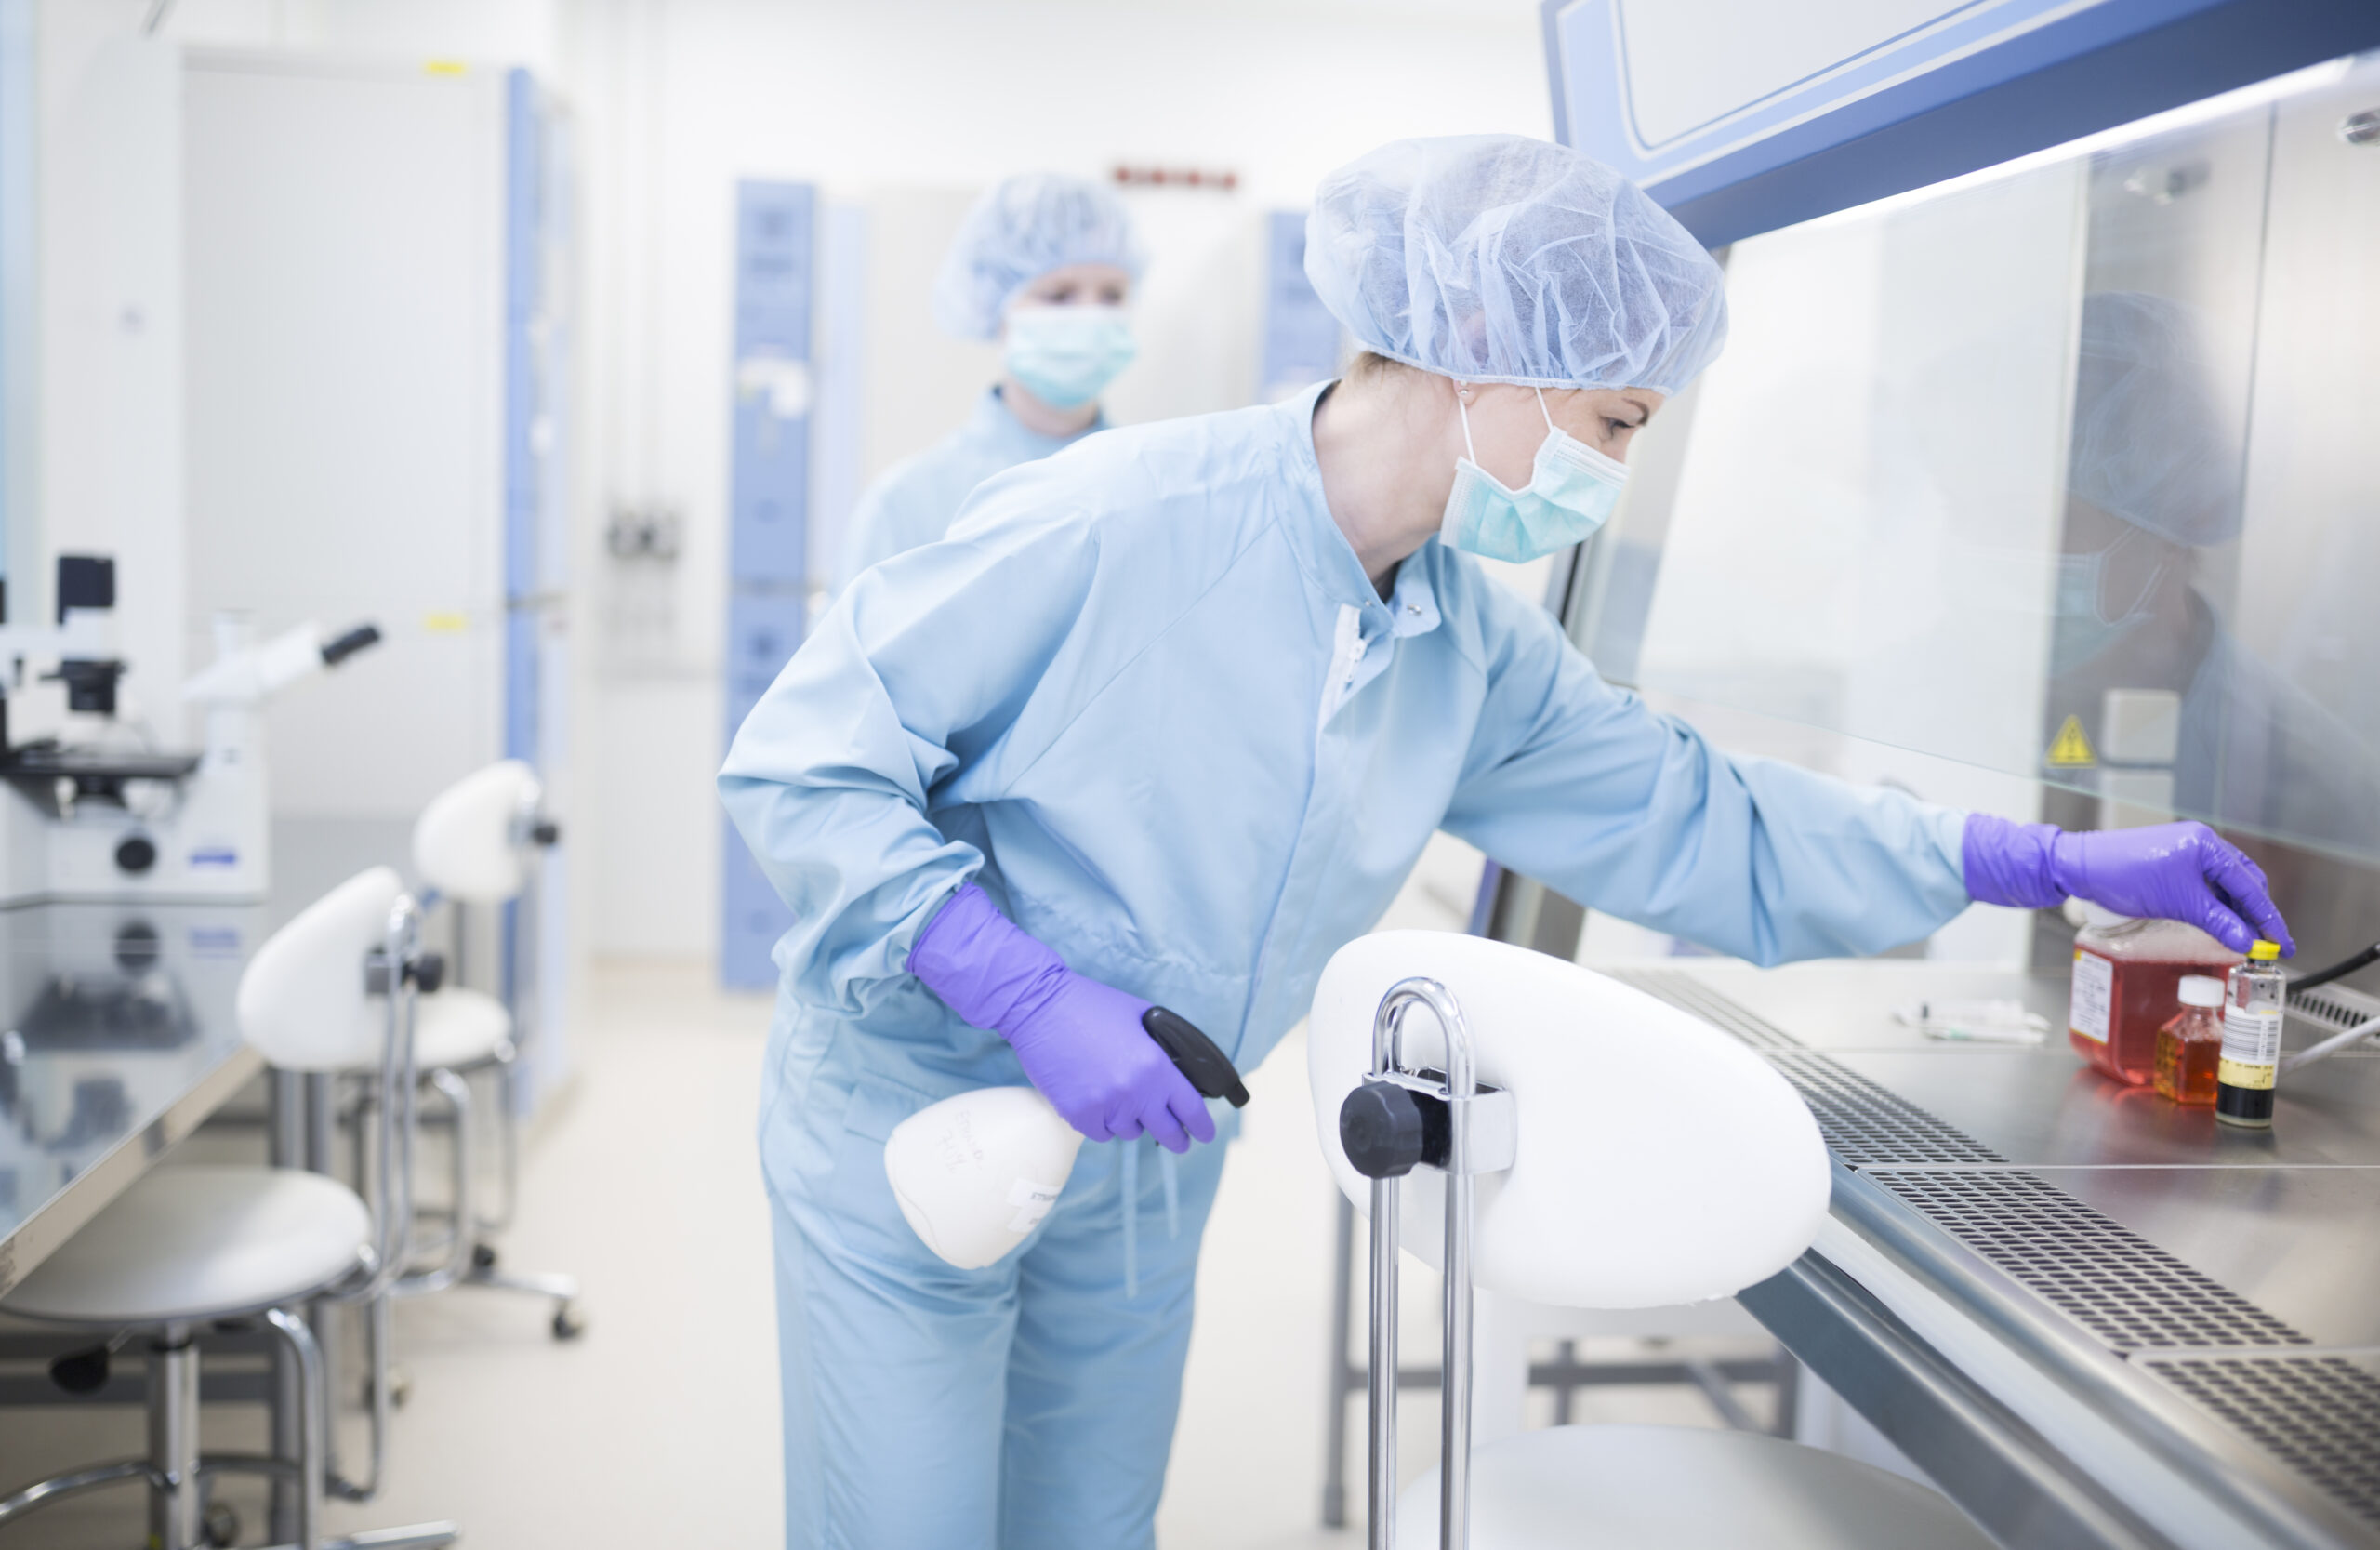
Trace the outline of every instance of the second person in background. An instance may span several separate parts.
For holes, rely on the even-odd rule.
[[[1003,373],[964,424],[932,446],[895,465],[867,489],[852,516],[837,582],[840,590],[865,569],[891,556],[941,539],[974,486],[997,472],[1049,456],[1104,425],[1099,393],[1134,357],[1136,348],[1125,309],[1144,262],[1127,214],[1113,193],[1086,180],[1052,174],[1020,174],[987,190],[963,222],[936,282],[932,301],[937,325],[959,338],[1000,341]]]

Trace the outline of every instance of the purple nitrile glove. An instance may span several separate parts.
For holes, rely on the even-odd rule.
[[[1963,849],[1965,881],[1971,896],[1981,903],[2038,908],[2056,907],[2069,894],[2129,917],[2175,920],[2198,927],[2237,951],[2245,952],[2259,935],[2294,956],[2294,945],[2270,895],[2267,877],[2250,858],[2201,822],[2184,822],[2115,830],[2069,832],[2048,824],[2023,825],[1988,815],[1970,814],[1964,828]]]
[[[1092,1141],[1130,1140],[1145,1133],[1174,1152],[1186,1152],[1191,1139],[1210,1143],[1216,1135],[1212,1118],[1197,1092],[1142,1026],[1150,1003],[1070,971],[1053,951],[1005,918],[979,886],[970,882],[958,891],[920,933],[908,957],[907,969],[972,1025],[998,1031],[1012,1044],[1028,1078],[1069,1123]]]

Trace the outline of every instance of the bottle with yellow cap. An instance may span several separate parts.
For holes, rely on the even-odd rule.
[[[2279,947],[2270,941],[2257,940],[2253,944],[2248,960],[2230,969],[2226,985],[2223,1040],[2217,1075],[2216,1117],[2223,1122],[2242,1127],[2268,1128],[2271,1125],[2284,1017],[2286,984],[2279,964]]]

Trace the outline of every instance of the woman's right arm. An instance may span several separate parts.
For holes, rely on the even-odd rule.
[[[1017,719],[1078,616],[1097,567],[1095,545],[1079,523],[1027,523],[981,526],[967,539],[910,551],[863,575],[832,606],[738,730],[718,779],[722,802],[753,855],[797,919],[786,941],[797,992],[807,1001],[855,1013],[864,1009],[873,986],[902,974],[914,939],[947,898],[980,869],[984,858],[973,846],[945,838],[927,817],[935,787],[967,762],[1019,754]]]

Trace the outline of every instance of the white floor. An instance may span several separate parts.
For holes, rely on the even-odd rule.
[[[469,1544],[504,1550],[771,1546],[780,1543],[773,1286],[752,1123],[767,1002],[717,994],[696,965],[611,965],[600,970],[580,1025],[578,1080],[538,1127],[509,1263],[578,1273],[591,1326],[579,1343],[553,1343],[543,1304],[467,1291],[403,1305],[398,1338],[412,1394],[397,1423],[390,1484],[378,1503],[334,1509],[333,1528],[351,1530],[452,1517],[466,1525]],[[1358,1534],[1319,1529],[1334,1193],[1316,1147],[1301,1045],[1293,1039],[1250,1079],[1254,1094],[1209,1234],[1182,1418],[1158,1529],[1165,1550],[1276,1550],[1360,1543]],[[140,1446],[136,1411],[0,1411],[0,1487]],[[0,1550],[126,1550],[142,1537],[138,1496],[113,1490],[0,1530]],[[1603,1390],[1581,1397],[1577,1418],[1713,1423],[1710,1410],[1691,1392]],[[1459,925],[1463,862],[1440,856],[1386,923]],[[1418,1394],[1403,1408],[1408,1472],[1435,1454],[1434,1394]],[[210,1415],[210,1447],[257,1447],[252,1411]],[[1417,1278],[1408,1350],[1429,1352],[1435,1296]],[[1361,1512],[1360,1408],[1351,1418],[1351,1511]],[[259,1543],[254,1493],[240,1489],[248,1543]],[[351,1411],[342,1429],[352,1461],[364,1437]],[[229,1151],[256,1143],[237,1136],[201,1142]]]

